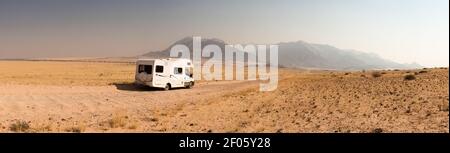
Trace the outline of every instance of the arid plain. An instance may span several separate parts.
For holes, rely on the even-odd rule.
[[[133,86],[135,66],[132,62],[88,61],[0,61],[0,132],[334,132],[440,132],[449,133],[449,68],[435,68],[408,70],[350,71],[346,72],[317,70],[280,69],[278,89],[271,92],[259,92],[257,81],[199,81],[193,89],[181,89],[166,91]]]

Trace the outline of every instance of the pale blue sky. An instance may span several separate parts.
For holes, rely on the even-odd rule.
[[[178,39],[188,36],[216,37],[231,43],[275,43],[301,40],[313,43],[327,44],[344,49],[353,49],[368,52],[374,52],[385,58],[403,63],[415,62],[427,66],[448,66],[449,60],[449,0],[443,0],[219,0],[161,0],[155,1],[141,0],[0,0],[0,58],[62,57],[121,56],[132,56],[154,50],[164,49]]]

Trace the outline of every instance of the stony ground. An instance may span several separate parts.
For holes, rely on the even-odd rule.
[[[166,91],[137,87],[132,84],[134,76],[134,65],[125,63],[67,62],[1,61],[0,66],[0,132],[444,132],[449,133],[449,81],[447,68],[439,68],[431,69],[354,72],[312,71],[285,69],[280,69],[280,78],[277,90],[270,92],[259,92],[257,81],[201,81],[192,89],[182,89]],[[408,75],[414,76],[409,81],[404,77]]]

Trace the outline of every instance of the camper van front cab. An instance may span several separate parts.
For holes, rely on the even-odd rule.
[[[152,87],[161,88],[168,90],[174,88],[182,88],[180,87],[188,88],[192,88],[194,85],[194,81],[192,73],[193,71],[193,65],[191,60],[187,59],[139,59],[136,63],[136,68],[135,83],[139,85],[143,85]]]

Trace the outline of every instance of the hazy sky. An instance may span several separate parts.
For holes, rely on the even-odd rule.
[[[70,57],[132,56],[155,50],[164,49],[177,40],[191,35],[219,38],[231,43],[275,43],[301,40],[313,43],[327,44],[344,49],[353,49],[368,52],[374,52],[385,58],[403,63],[415,62],[427,66],[448,66],[449,60],[449,0],[244,0],[139,0],[0,0],[0,58]]]

